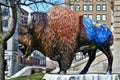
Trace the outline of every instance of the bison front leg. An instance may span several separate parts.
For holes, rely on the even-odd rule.
[[[58,62],[60,70],[58,73],[59,74],[66,74],[66,70],[68,70],[62,67],[62,63],[60,61]]]
[[[68,68],[69,69],[70,68],[72,61],[72,59],[75,57],[71,58],[69,53],[69,55],[68,55],[66,54],[62,56],[58,62],[60,70],[58,73],[59,74],[66,74]]]

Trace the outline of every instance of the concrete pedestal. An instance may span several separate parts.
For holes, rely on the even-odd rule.
[[[45,74],[42,80],[119,80],[119,78],[117,74],[108,75],[102,74],[92,74],[78,75],[80,74],[76,75],[66,75],[52,74]]]

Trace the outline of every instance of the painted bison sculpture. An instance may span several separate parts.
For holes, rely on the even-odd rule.
[[[84,18],[82,14],[77,14],[79,13],[70,10],[64,7],[59,6],[55,6],[51,8],[45,13],[39,12],[35,12],[31,13],[28,17],[21,16],[22,18],[19,23],[18,31],[19,37],[18,36],[18,41],[21,45],[19,47],[21,51],[24,55],[24,57],[28,57],[31,53],[34,50],[38,50],[51,59],[57,61],[59,65],[60,70],[59,73],[61,74],[65,74],[67,69],[69,69],[76,52],[78,52],[82,46],[88,46],[87,48],[89,56],[89,58],[88,62],[85,67],[80,73],[83,74],[85,74],[88,70],[91,64],[95,58],[97,48],[98,49],[100,50],[107,56],[108,60],[108,64],[107,73],[112,73],[112,67],[113,57],[110,47],[113,43],[113,36],[111,32],[109,32],[108,36],[104,36],[105,40],[102,42],[96,41],[98,40],[90,39],[90,37],[88,35],[87,27],[85,27],[84,20]],[[100,24],[96,22],[93,27],[96,25],[98,25]],[[104,27],[101,31],[100,29],[99,32],[103,32]],[[92,33],[91,34],[92,36],[96,36]],[[105,29],[111,31],[107,28],[105,28]],[[98,29],[99,27],[96,26]],[[93,31],[95,31],[94,28]]]

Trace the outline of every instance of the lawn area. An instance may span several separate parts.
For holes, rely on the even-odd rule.
[[[33,74],[33,75],[21,77],[10,79],[8,80],[41,80],[44,74]],[[120,78],[120,73],[119,75],[119,80]]]
[[[33,74],[33,75],[21,77],[9,79],[10,80],[41,80],[44,74]]]

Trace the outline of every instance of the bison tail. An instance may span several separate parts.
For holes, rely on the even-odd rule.
[[[109,37],[109,45],[112,46],[113,44],[114,38],[112,32]]]

